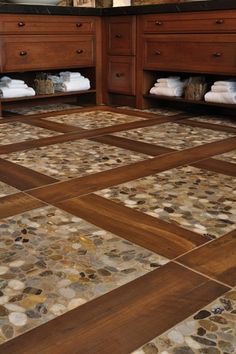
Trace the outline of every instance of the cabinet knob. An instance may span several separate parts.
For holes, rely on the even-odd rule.
[[[27,55],[27,51],[20,51],[19,55],[22,56],[26,56]]]
[[[119,78],[124,76],[124,73],[116,73],[116,77],[118,77]]]
[[[216,52],[212,54],[214,55],[212,56],[217,57],[221,57],[223,54],[220,52]]]
[[[115,35],[115,38],[121,39],[122,37],[123,36],[119,33]]]
[[[158,27],[159,26],[163,24],[163,22],[158,20],[156,20],[155,23]]]
[[[77,28],[82,27],[82,23],[76,23],[76,26],[79,27]]]
[[[79,49],[75,51],[79,54],[82,54],[83,52],[83,50],[81,49]]]
[[[19,22],[18,23],[18,27],[24,27],[25,25],[26,24],[22,21],[21,21]]]
[[[224,20],[222,19],[218,19],[214,22],[217,24],[223,24],[224,22]]]
[[[155,53],[155,55],[161,55],[161,52],[158,50],[156,50]]]

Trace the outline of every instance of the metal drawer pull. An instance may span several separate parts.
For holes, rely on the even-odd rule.
[[[18,27],[24,27],[25,25],[25,23],[21,21],[19,22],[18,23]]]
[[[79,49],[75,51],[79,54],[82,54],[83,52],[83,50],[81,49]]]
[[[122,35],[118,33],[118,34],[115,35],[115,38],[117,38],[121,39],[123,36]]]
[[[82,23],[76,23],[77,28],[78,27],[82,27]]]
[[[156,50],[155,53],[155,55],[161,55],[161,52],[158,50]]]
[[[22,56],[26,56],[27,55],[27,51],[20,51],[19,55]]]
[[[216,52],[212,55],[215,57],[221,57],[223,54],[224,53]]]
[[[224,20],[222,19],[218,19],[214,22],[217,24],[223,24],[224,22]]]
[[[119,78],[124,76],[124,73],[116,73],[116,77],[118,77]]]
[[[158,20],[154,22],[156,23],[155,24],[160,26],[161,24],[162,26],[163,22]]]

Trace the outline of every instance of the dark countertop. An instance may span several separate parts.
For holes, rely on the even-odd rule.
[[[194,12],[199,11],[222,10],[232,9],[236,9],[236,0],[212,0],[210,1],[196,1],[184,3],[176,3],[152,5],[136,6],[119,7],[109,8],[88,8],[52,6],[31,5],[27,5],[9,4],[0,3],[0,13],[11,14],[24,14],[47,15],[59,15],[96,16],[106,16],[129,15],[134,15],[158,13],[175,13],[192,11]]]

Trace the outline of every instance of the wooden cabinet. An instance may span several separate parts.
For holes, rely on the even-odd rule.
[[[136,39],[136,16],[117,16],[104,19],[104,29],[103,34],[105,38],[105,75],[107,78],[105,91],[108,92],[107,103],[110,103],[109,98],[113,97],[109,93],[123,95],[134,96],[136,92]],[[125,105],[125,97],[120,97],[120,103]]]

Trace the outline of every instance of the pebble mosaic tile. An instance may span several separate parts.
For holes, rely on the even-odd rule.
[[[142,178],[97,192],[99,195],[139,211],[177,225],[195,232],[206,235],[210,238],[215,238],[227,233],[234,229],[236,224],[236,178],[188,166],[170,170],[154,175]]]
[[[137,350],[132,353],[135,354],[216,354],[234,354],[236,351],[236,289],[234,289],[219,298],[205,308],[199,311],[170,330],[149,342]]]
[[[4,155],[1,157],[10,161],[55,178],[66,179],[83,176],[96,173],[143,160],[148,158],[148,156],[140,153],[133,152],[120,148],[90,141],[82,139],[76,141],[53,145]]]
[[[54,117],[52,117],[46,119],[54,122],[67,124],[80,127],[86,129],[96,129],[119,124],[123,124],[132,122],[145,119],[139,117],[131,116],[124,114],[102,111],[93,111],[89,112],[82,112]]]
[[[214,158],[220,160],[232,163],[236,163],[236,150],[233,150],[233,151],[223,154],[215,156]]]
[[[0,220],[0,230],[1,234],[0,247],[0,343],[8,340],[48,321],[91,300],[127,283],[167,263],[168,259],[129,242],[115,235],[100,229],[81,219],[54,207],[49,206],[37,209],[12,217]]]
[[[213,142],[235,136],[234,134],[225,132],[220,132],[212,130],[176,124],[177,123],[165,123],[163,124],[159,124],[154,127],[148,127],[135,129],[121,132],[117,133],[113,133],[113,135],[147,143],[165,146],[170,148],[179,149],[185,149],[204,144]]]
[[[50,104],[41,106],[27,107],[26,108],[22,107],[14,108],[16,109],[11,109],[7,110],[8,112],[15,113],[22,115],[28,115],[44,113],[56,111],[65,110],[70,109],[81,108],[81,106],[78,106],[64,103],[61,104]]]
[[[0,125],[0,145],[4,145],[16,143],[31,140],[53,136],[59,135],[61,133],[51,131],[51,130],[33,126],[19,122],[13,122],[9,123],[4,123]]]
[[[207,123],[222,125],[226,126],[230,126],[236,128],[236,122],[235,118],[225,117],[219,118],[215,116],[198,116],[200,117],[195,117],[188,120],[190,120]]]
[[[0,198],[5,197],[5,196],[19,192],[17,189],[5,183],[0,181]]]

